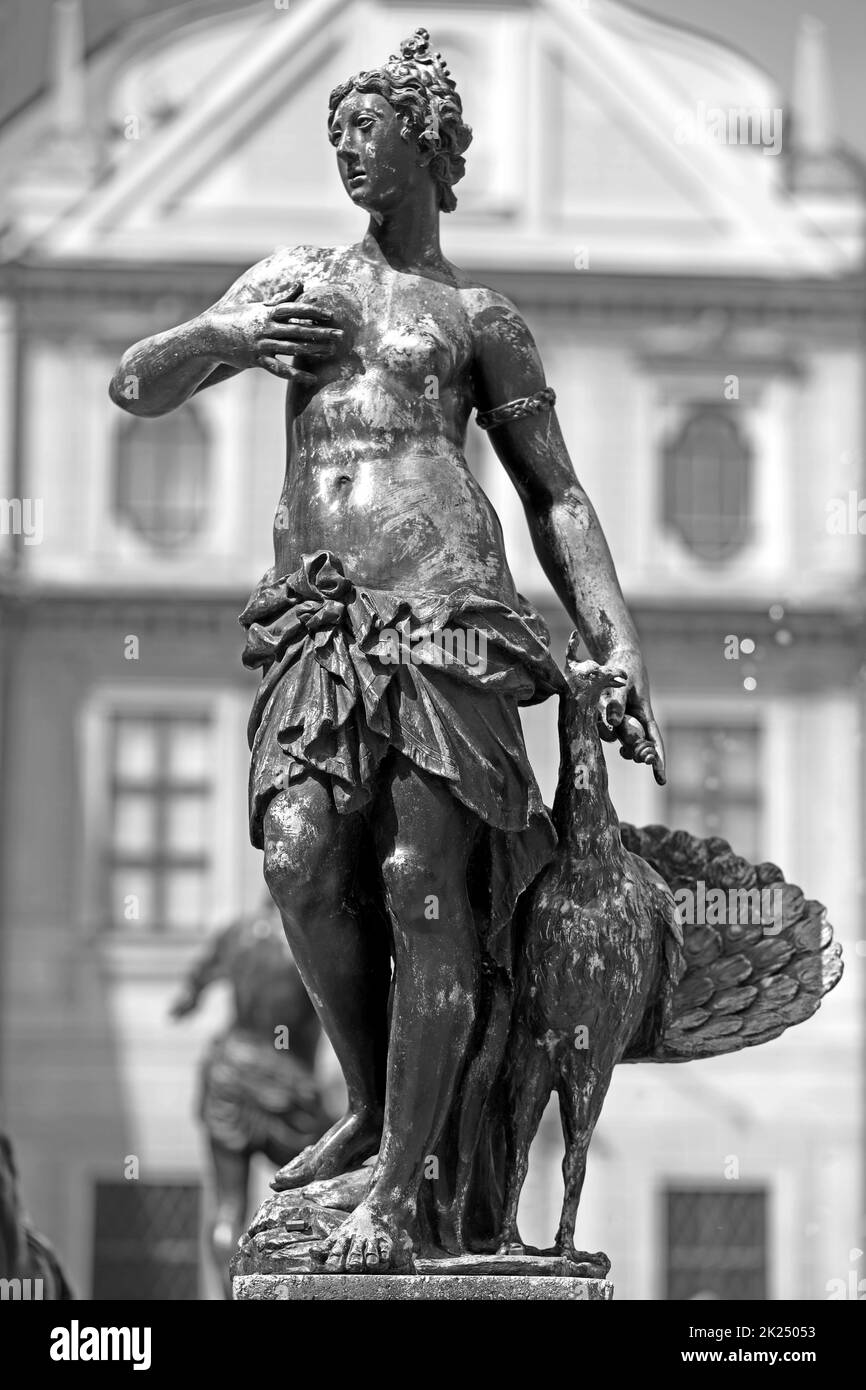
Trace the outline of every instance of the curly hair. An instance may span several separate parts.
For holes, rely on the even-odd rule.
[[[430,54],[427,29],[418,28],[412,37],[401,42],[399,55],[391,55],[388,63],[380,68],[361,72],[336,87],[330,94],[328,124],[331,129],[337,108],[350,92],[375,93],[385,98],[403,119],[401,134],[404,141],[414,137],[423,151],[433,151],[429,169],[437,188],[439,208],[445,212],[454,211],[457,201],[452,188],[465,174],[463,154],[473,139],[471,128],[464,122],[460,97],[441,54]]]

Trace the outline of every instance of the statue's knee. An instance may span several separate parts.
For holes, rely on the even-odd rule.
[[[315,904],[320,895],[315,868],[282,839],[272,840],[265,839],[264,878],[272,897],[282,912],[290,916],[303,918]]]
[[[465,879],[461,882],[459,871],[452,871],[435,853],[422,853],[419,849],[395,847],[383,861],[382,870],[388,908],[398,945],[402,942],[409,948],[417,950],[446,938],[457,944],[464,936],[469,907],[465,889]],[[474,966],[471,956],[467,957],[464,970],[463,952],[456,948],[451,957],[455,971],[465,976],[459,983],[469,986]]]
[[[431,873],[429,862],[424,864],[417,850],[395,846],[385,858],[382,864],[382,876],[390,912],[396,924],[408,926],[414,922],[424,920],[425,910],[428,915],[427,920],[434,922],[439,919],[439,895],[436,891],[435,875]]]
[[[299,833],[298,821],[287,818],[286,809],[276,802],[269,809],[264,822],[264,877],[271,895],[285,916],[295,919],[301,924],[311,916],[332,911],[341,896],[339,863],[324,835],[312,833],[314,827],[300,827],[308,833]]]

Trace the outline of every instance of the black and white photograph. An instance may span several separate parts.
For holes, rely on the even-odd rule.
[[[654,1328],[668,1365],[806,1362],[826,1377],[851,1315],[815,1305],[866,1300],[866,15],[847,0],[337,0],[0,0],[0,1298],[3,1324],[49,1378],[111,1360],[160,1377],[198,1362],[173,1360],[170,1329],[212,1328],[244,1357],[244,1315],[158,1305],[327,1302],[317,1320],[341,1333],[345,1302],[597,1302],[612,1307],[576,1317],[591,1346]],[[275,1334],[308,1325],[288,1308],[263,1315]]]

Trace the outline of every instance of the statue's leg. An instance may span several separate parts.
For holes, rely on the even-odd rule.
[[[247,1202],[250,1161],[248,1153],[230,1150],[211,1140],[212,1164],[215,1182],[215,1210],[210,1230],[212,1255],[227,1299],[232,1297],[229,1264],[244,1228]]]
[[[477,828],[474,817],[452,798],[441,781],[426,776],[397,754],[372,821],[394,941],[395,981],[388,1059],[388,1084],[383,1141],[368,1197],[318,1251],[329,1269],[353,1272],[393,1270],[409,1265],[419,1184],[427,1166],[436,1156],[436,1147],[464,1065],[475,1016],[478,947],[466,883],[466,871]]]
[[[336,813],[328,787],[312,776],[273,799],[264,820],[266,882],[279,909],[298,969],[343,1071],[348,1093],[348,1110],[328,1132],[279,1171],[272,1185],[279,1190],[297,1187],[316,1178],[332,1177],[360,1164],[379,1148],[384,1107],[390,953],[385,937],[366,928],[347,907],[362,826],[359,815],[343,816]]]

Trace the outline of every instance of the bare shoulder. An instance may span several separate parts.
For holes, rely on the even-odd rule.
[[[532,334],[522,314],[508,297],[484,285],[469,284],[461,293],[469,320],[473,343],[473,355],[482,375],[491,377],[491,390],[494,395],[503,390],[512,396],[539,389],[545,384],[543,366]],[[500,383],[494,391],[493,382]]]
[[[508,297],[489,287],[473,281],[466,276],[467,283],[460,287],[460,295],[471,324],[474,336],[479,344],[501,338],[515,342],[532,342],[530,331],[520,311]]]
[[[276,248],[271,254],[252,266],[235,281],[221,299],[220,304],[261,302],[266,301],[288,289],[292,283],[327,280],[334,263],[344,254],[345,248],[323,248],[306,245]]]
[[[483,410],[541,389],[546,385],[543,366],[535,341],[520,311],[508,297],[489,287],[472,281],[468,277],[460,292],[471,331],[478,409]]]

